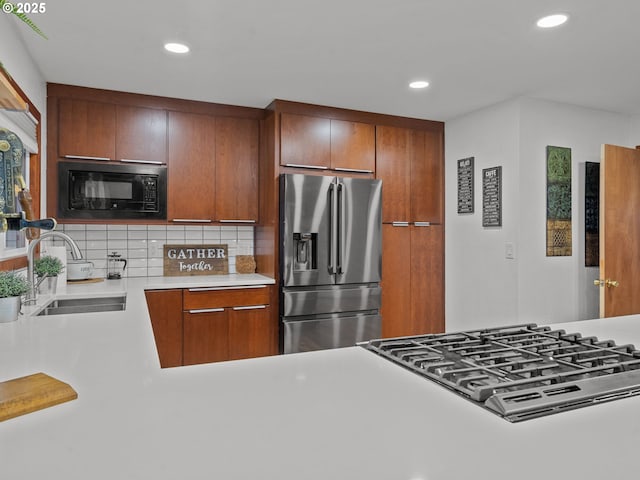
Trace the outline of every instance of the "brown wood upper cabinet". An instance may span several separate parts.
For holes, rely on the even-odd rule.
[[[59,102],[59,125],[58,152],[60,157],[105,160],[115,159],[115,143],[116,121],[115,105],[111,104],[74,99],[62,98]]]
[[[217,117],[216,122],[215,151],[216,174],[215,179],[215,202],[216,214],[218,222],[255,223],[258,219],[258,186],[259,122],[254,119],[250,119],[227,117]]]
[[[59,103],[59,130],[58,152],[60,157],[94,160],[115,160],[160,163],[166,163],[166,134],[167,126],[166,112],[162,110],[120,105],[68,98],[60,98]]]
[[[130,106],[116,105],[116,159],[123,161],[148,162],[165,164],[167,160],[166,149],[167,127],[167,113],[163,110]]]
[[[443,181],[442,136],[441,132],[385,126],[376,126],[376,177],[383,180],[384,188],[382,215],[384,223],[401,222],[418,222],[443,223]]]
[[[168,197],[168,220],[174,222],[199,223],[221,222],[226,223],[255,223],[258,219],[258,176],[259,122],[254,119],[224,117],[178,112],[169,112]]]
[[[282,113],[280,119],[280,164],[284,166],[294,166],[319,169],[372,173],[375,169],[375,126],[359,122],[330,119],[298,114]]]
[[[215,218],[215,124],[215,116],[178,112],[169,112],[168,158],[168,220],[181,222],[212,222]]]

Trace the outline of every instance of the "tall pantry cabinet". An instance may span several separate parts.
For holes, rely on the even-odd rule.
[[[393,126],[376,126],[376,177],[383,180],[383,214],[382,297],[383,337],[389,337],[444,332],[444,249],[443,206],[444,188],[443,131],[442,124],[435,124],[432,128],[422,129]]]

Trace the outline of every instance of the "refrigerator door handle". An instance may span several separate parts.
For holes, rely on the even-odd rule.
[[[338,225],[336,242],[337,246],[337,274],[343,274],[342,262],[342,256],[344,251],[345,221],[343,184],[338,182],[337,187],[337,225]]]
[[[329,186],[329,210],[330,214],[329,229],[329,240],[328,271],[331,275],[336,273],[336,252],[337,248],[336,243],[336,228],[337,230],[335,211],[335,184],[331,183]]]

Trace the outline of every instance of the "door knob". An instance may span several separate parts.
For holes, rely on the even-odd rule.
[[[614,280],[608,279],[604,280],[600,279],[596,279],[595,281],[594,279],[594,285],[597,286],[603,287],[605,286],[609,288],[613,287],[617,287],[619,284],[619,282]]]

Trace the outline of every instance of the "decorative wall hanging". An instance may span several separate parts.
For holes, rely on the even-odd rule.
[[[546,256],[572,256],[572,217],[571,177],[572,165],[570,148],[551,146],[547,146],[546,152],[547,156],[547,215]]]
[[[585,266],[599,266],[599,184],[600,164],[596,162],[586,162],[585,165]]]
[[[163,246],[164,259],[163,264],[163,276],[184,276],[205,275],[228,274],[228,244],[200,245],[188,245],[172,244]]]
[[[497,227],[502,226],[502,220],[501,213],[502,207],[501,184],[501,166],[482,169],[483,201],[483,206],[482,223],[483,227]]]
[[[457,182],[458,188],[457,205],[457,214],[465,214],[474,213],[474,157],[457,160]]]

